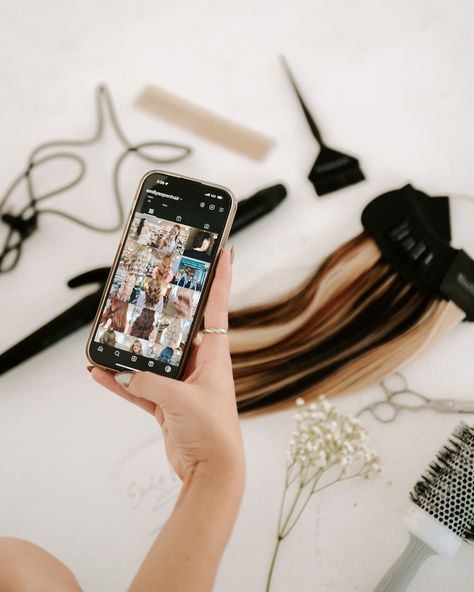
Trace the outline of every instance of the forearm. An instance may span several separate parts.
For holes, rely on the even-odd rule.
[[[212,588],[219,563],[232,530],[238,511],[243,493],[244,473],[243,465],[220,470],[199,464],[191,478],[184,486],[171,516],[163,527],[140,569],[131,587],[129,592],[209,592]]]

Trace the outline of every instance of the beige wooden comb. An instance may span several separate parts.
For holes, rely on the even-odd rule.
[[[200,136],[258,161],[263,160],[276,143],[274,139],[234,121],[212,112],[185,99],[156,86],[150,84],[142,92],[135,101],[135,105],[161,118],[191,131]]]

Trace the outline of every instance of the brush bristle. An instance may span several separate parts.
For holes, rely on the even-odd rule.
[[[474,428],[461,422],[455,429],[447,443],[439,452],[422,477],[415,485],[410,495],[412,501],[438,521],[447,527],[455,534],[466,541],[474,541]]]
[[[313,167],[308,177],[313,184],[318,195],[323,195],[340,189],[364,180],[365,178],[360,168],[358,160],[353,157],[323,146]]]

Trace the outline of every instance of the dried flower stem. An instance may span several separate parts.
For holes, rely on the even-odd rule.
[[[380,470],[377,455],[367,448],[365,430],[358,421],[340,413],[323,398],[319,398],[317,403],[312,403],[307,410],[297,414],[297,429],[290,443],[290,460],[287,466],[278,520],[277,538],[266,583],[266,592],[269,592],[277,556],[282,542],[294,528],[313,495],[339,482],[360,477],[366,477]],[[318,487],[322,476],[339,466],[341,470],[336,478]],[[284,518],[288,492],[292,488],[297,490]],[[349,472],[350,468],[360,466],[358,471]],[[300,401],[297,405],[305,404]],[[302,499],[303,493],[307,496]]]

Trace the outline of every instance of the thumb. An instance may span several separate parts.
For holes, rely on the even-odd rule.
[[[168,406],[171,401],[175,401],[177,396],[176,381],[177,380],[149,372],[121,372],[114,375],[115,381],[130,394],[152,402],[164,409]]]

